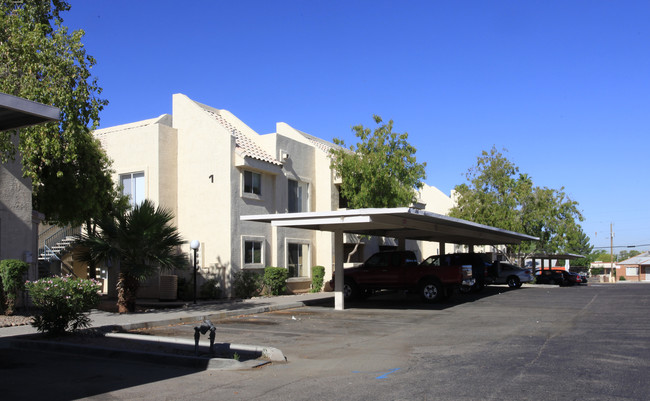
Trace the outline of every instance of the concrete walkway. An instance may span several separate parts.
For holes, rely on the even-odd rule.
[[[144,312],[125,314],[113,313],[96,310],[91,311],[91,328],[107,328],[111,326],[119,326],[127,330],[132,329],[179,323],[187,323],[205,319],[220,319],[232,316],[251,314],[295,308],[316,303],[324,303],[333,299],[334,292],[322,292],[320,293],[312,293],[271,297],[263,297],[241,300],[189,303],[149,302],[143,301],[137,304],[141,306],[148,306],[152,308]],[[0,338],[32,334],[37,332],[35,328],[29,325],[0,328]],[[161,309],[164,305],[165,309]]]

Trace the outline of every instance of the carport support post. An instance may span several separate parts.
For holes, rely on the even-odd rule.
[[[343,236],[343,230],[336,230],[334,233],[334,257],[335,291],[334,295],[335,305],[335,310],[344,310],[343,286],[344,282],[344,270],[343,261],[344,257]]]

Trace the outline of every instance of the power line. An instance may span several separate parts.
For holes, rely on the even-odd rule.
[[[627,245],[613,246],[613,248],[632,248],[639,247],[650,246],[650,244],[641,244],[637,245]],[[603,249],[612,248],[609,246],[606,246],[602,247],[593,247],[593,249]]]

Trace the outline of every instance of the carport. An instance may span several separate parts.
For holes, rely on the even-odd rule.
[[[545,270],[545,261],[548,261],[548,269],[554,268],[551,266],[552,260],[573,260],[586,257],[582,255],[566,253],[564,254],[545,254],[539,253],[541,254],[534,254],[528,257],[533,260],[533,266],[535,270]],[[541,263],[539,269],[536,265],[536,260],[539,259]]]
[[[335,310],[344,310],[343,292],[343,233],[397,238],[400,248],[404,249],[405,239],[440,242],[440,253],[444,254],[445,243],[468,245],[472,247],[476,245],[491,245],[518,244],[523,241],[538,240],[536,237],[471,222],[434,213],[419,209],[418,208],[397,208],[356,209],[321,212],[274,214],[241,216],[240,220],[270,223],[276,227],[298,228],[334,232],[335,286]]]

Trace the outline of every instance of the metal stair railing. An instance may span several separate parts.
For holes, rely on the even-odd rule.
[[[60,256],[66,252],[74,242],[79,239],[81,232],[81,226],[75,227],[68,226],[63,228],[57,227],[51,227],[49,228],[39,235],[39,260],[50,261],[54,259],[60,260]],[[58,228],[58,230],[51,230],[54,228]]]

